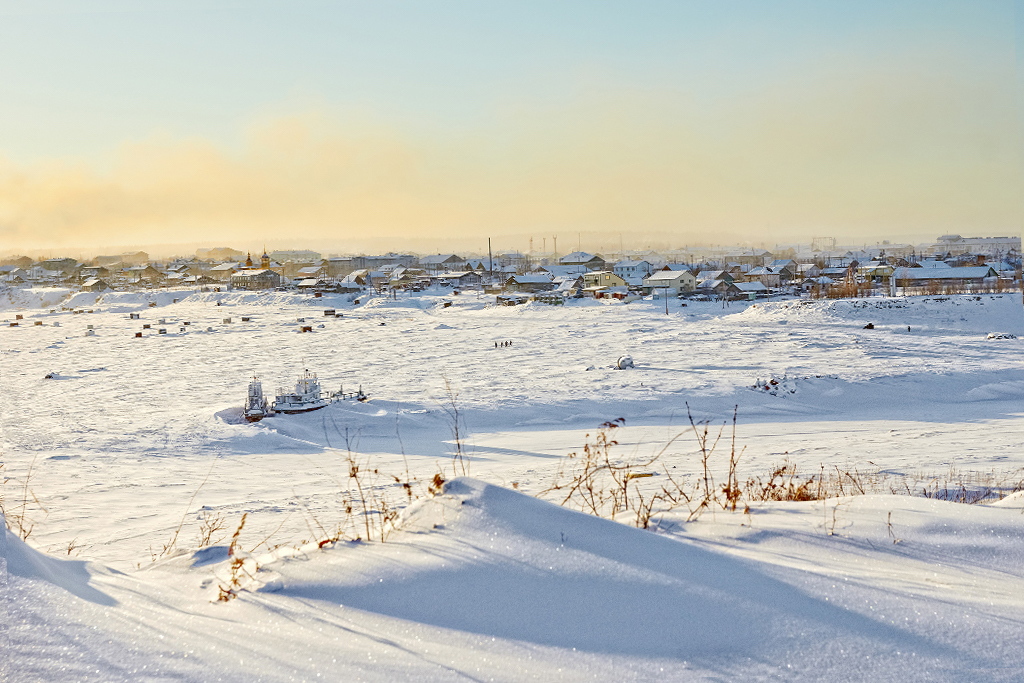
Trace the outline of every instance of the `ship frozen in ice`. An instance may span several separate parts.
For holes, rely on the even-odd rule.
[[[275,413],[294,414],[308,412],[326,407],[331,401],[322,395],[320,384],[316,374],[306,369],[298,379],[296,383],[294,392],[286,393],[280,389],[272,407]]]
[[[270,414],[270,406],[263,394],[261,382],[259,378],[254,376],[248,387],[248,393],[245,406],[243,410],[243,414],[246,420],[250,422],[256,422],[261,420],[265,417]]]

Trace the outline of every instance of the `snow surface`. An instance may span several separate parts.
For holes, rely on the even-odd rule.
[[[664,313],[663,302],[581,302],[496,308],[491,298],[432,291],[395,300],[265,293],[75,293],[53,290],[17,290],[0,299],[0,319],[24,314],[21,326],[0,328],[0,402],[6,508],[22,504],[22,478],[33,468],[27,511],[36,525],[27,545],[9,533],[4,542],[10,652],[8,680],[678,680],[682,679],[1019,680],[1024,676],[1024,522],[1019,495],[988,505],[966,505],[903,495],[869,495],[811,503],[760,503],[748,515],[719,512],[689,523],[677,512],[660,517],[656,533],[582,515],[531,497],[549,487],[563,455],[578,450],[600,422],[624,416],[620,453],[647,455],[688,427],[687,413],[723,424],[737,405],[742,476],[754,476],[787,459],[808,475],[822,467],[859,467],[920,485],[982,473],[1007,482],[1024,480],[1024,319],[1020,294],[744,304],[689,303]],[[453,445],[444,379],[456,392],[472,477],[449,481],[443,495],[414,502],[387,543],[311,544],[310,515],[330,524],[339,518],[339,480],[349,448],[389,473],[407,470],[422,481],[449,465]],[[325,389],[366,390],[369,403],[339,402],[319,412],[246,423],[240,414],[248,379],[257,372],[268,392],[291,383],[303,367],[319,373]],[[225,515],[233,529],[244,512],[250,547],[273,532],[283,547],[259,558],[260,572],[237,601],[214,601],[228,562],[225,543],[194,553],[198,516],[203,509]],[[665,456],[683,477],[698,470],[691,438]],[[151,561],[184,516],[179,556]],[[636,367],[618,371],[615,361],[628,353]],[[298,318],[323,326],[300,335]]]

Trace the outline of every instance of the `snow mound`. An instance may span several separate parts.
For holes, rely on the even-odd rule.
[[[324,554],[330,557],[310,562],[285,562],[273,567],[281,575],[278,595],[359,609],[412,622],[541,645],[601,653],[660,657],[692,661],[727,654],[739,661],[773,659],[777,644],[810,631],[820,643],[839,638],[885,643],[908,635],[813,597],[769,575],[753,563],[649,532],[575,512],[504,488],[461,477],[445,484],[443,495],[412,505],[401,518],[402,538],[368,553],[342,547]]]
[[[90,585],[90,575],[87,562],[52,558],[35,550],[5,528],[0,536],[0,556],[6,560],[8,574],[22,578],[40,580],[56,586],[84,600],[103,605],[112,606],[117,604],[114,599]]]
[[[1003,382],[988,383],[974,388],[966,392],[965,399],[972,401],[1000,400],[1022,396],[1024,396],[1024,381],[1007,381]]]
[[[1001,328],[1007,334],[1024,334],[1024,319],[1020,317],[1021,295],[1016,293],[1004,294],[823,300],[796,300],[753,304],[735,315],[742,319],[751,318],[777,320],[787,320],[789,324],[802,323],[863,327],[870,321],[876,330],[881,329],[906,331],[908,325],[913,333],[928,332],[968,331],[984,333],[984,329]]]
[[[1001,333],[991,332],[987,335],[987,339],[993,340],[998,339],[1015,339],[1018,337],[1014,334],[1008,333]]]
[[[1020,509],[1024,510],[1024,491],[1017,491],[997,501],[987,504],[993,507],[1002,507],[1014,509]]]
[[[229,547],[225,545],[213,545],[195,551],[191,556],[192,561],[190,566],[194,568],[222,562],[229,558]]]
[[[0,297],[0,310],[21,309],[46,309],[61,305],[73,294],[71,289],[57,287],[39,288],[15,288],[7,291],[6,296]]]

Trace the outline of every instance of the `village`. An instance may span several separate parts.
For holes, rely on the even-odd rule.
[[[628,301],[646,296],[728,301],[790,296],[837,298],[878,295],[935,294],[1015,291],[1021,288],[1021,238],[943,235],[931,243],[914,245],[883,242],[873,247],[839,249],[834,239],[816,240],[810,245],[768,249],[702,247],[660,251],[642,250],[600,254],[577,250],[562,256],[546,251],[509,251],[482,255],[389,253],[382,255],[323,256],[311,250],[265,251],[258,256],[228,248],[198,249],[193,256],[156,260],[142,251],[82,260],[66,257],[35,260],[25,256],[0,259],[0,282],[14,288],[62,286],[92,292],[185,288],[200,291],[259,290],[390,295],[420,291],[432,286],[452,289],[452,293],[473,292],[495,295],[498,304],[514,305],[532,301],[557,305],[572,297]]]
[[[0,65],[0,599],[0,683],[594,682],[1024,682],[1024,292],[1021,196],[1024,1],[799,2],[181,2],[96,2],[6,3]]]

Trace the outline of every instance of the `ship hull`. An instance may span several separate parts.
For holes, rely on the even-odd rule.
[[[301,413],[311,413],[328,407],[331,403],[326,400],[319,400],[319,401],[308,403],[287,403],[281,405],[274,403],[273,413],[282,413],[286,415],[297,415]]]
[[[315,411],[326,407],[330,404],[326,402],[318,404],[311,404],[308,406],[299,406],[279,407],[275,406],[275,412],[285,414],[298,414]]]

